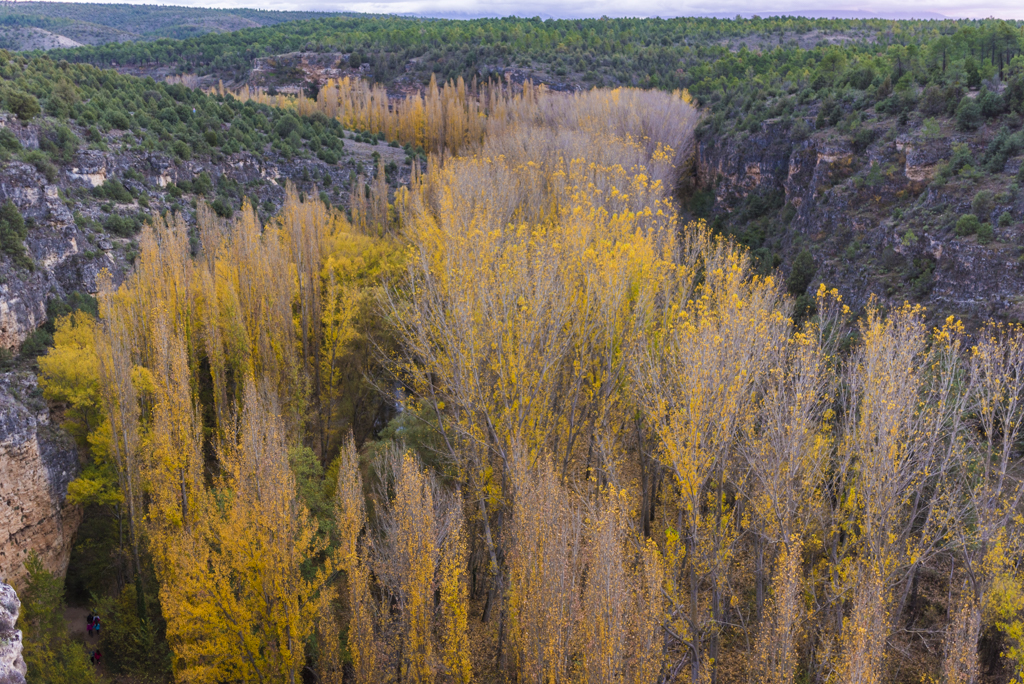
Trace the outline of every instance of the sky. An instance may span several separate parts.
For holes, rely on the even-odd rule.
[[[661,0],[566,0],[559,2],[547,2],[535,0],[355,0],[351,2],[339,2],[335,0],[147,0],[147,4],[161,4],[218,8],[257,7],[261,9],[347,11],[378,13],[410,14],[456,18],[474,18],[484,16],[510,16],[556,18],[598,17],[602,16],[663,17],[706,15],[725,16],[758,14],[764,16],[783,14],[800,14],[815,16],[834,11],[856,12],[858,16],[881,16],[887,18],[940,18],[939,15],[951,17],[1024,19],[1024,0],[905,0],[895,3],[860,4],[855,0],[814,6],[805,0]]]

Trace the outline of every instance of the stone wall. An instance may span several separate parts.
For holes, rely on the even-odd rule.
[[[83,513],[79,507],[65,505],[68,483],[77,475],[79,468],[76,446],[67,434],[50,422],[50,412],[42,398],[36,379],[29,372],[10,372],[0,375],[0,580],[18,585],[25,575],[24,562],[33,550],[37,553],[47,570],[63,576],[67,569],[74,536]]]

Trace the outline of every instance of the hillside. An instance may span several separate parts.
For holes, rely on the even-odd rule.
[[[0,48],[20,51],[45,50],[83,45],[99,45],[114,42],[150,41],[160,38],[180,39],[212,33],[223,33],[248,28],[272,26],[281,23],[327,16],[341,13],[297,12],[246,9],[226,10],[184,7],[96,3],[37,2],[29,1],[0,5]]]
[[[395,96],[418,90],[436,73],[441,77],[542,83],[553,90],[576,91],[598,86],[686,88],[705,109],[698,153],[679,192],[686,210],[749,247],[766,272],[779,266],[787,275],[802,252],[817,276],[840,287],[860,307],[874,296],[890,302],[913,301],[928,305],[930,321],[954,314],[976,321],[993,316],[1012,321],[1024,317],[1016,292],[1024,282],[1017,262],[1024,211],[1018,191],[1024,109],[1024,70],[1020,23],[996,21],[902,21],[781,18],[728,21],[712,19],[540,21],[511,19],[452,22],[369,16],[325,19],[179,41],[59,51],[61,58],[102,64],[116,62],[126,72],[159,76],[185,72],[210,85],[218,80],[312,95],[330,79],[347,77],[375,80]]]

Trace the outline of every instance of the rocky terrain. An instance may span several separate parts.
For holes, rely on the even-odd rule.
[[[22,636],[20,630],[15,627],[19,613],[20,602],[13,588],[6,584],[0,582],[0,684],[24,684],[27,671],[25,663],[22,657]]]
[[[1024,244],[1024,203],[1016,179],[1022,158],[1009,158],[1000,172],[986,175],[974,173],[997,131],[989,127],[968,134],[955,131],[952,121],[940,121],[938,129],[925,131],[920,119],[901,125],[896,119],[880,120],[867,111],[864,122],[872,141],[862,151],[833,128],[814,131],[814,118],[795,123],[768,119],[754,134],[702,139],[698,146],[693,192],[687,196],[690,208],[751,247],[755,256],[787,272],[796,254],[807,249],[818,267],[810,289],[822,282],[838,288],[852,307],[862,307],[872,296],[889,303],[918,302],[926,306],[933,321],[953,314],[975,324],[983,319],[1024,320],[1024,266],[1020,261]],[[992,240],[955,233],[957,218],[980,211],[979,220],[993,226]],[[949,175],[955,149],[975,163]]]

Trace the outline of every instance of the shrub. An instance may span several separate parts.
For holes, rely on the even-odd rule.
[[[992,226],[990,223],[986,222],[977,227],[977,236],[979,244],[988,244],[994,239],[994,231]]]
[[[230,201],[223,197],[218,197],[209,205],[219,217],[226,218],[231,218],[233,214],[233,208]]]
[[[26,358],[33,358],[42,355],[49,347],[53,345],[53,336],[44,328],[39,328],[34,331],[22,342],[20,350],[21,355]]]
[[[77,137],[67,126],[59,125],[42,130],[39,137],[39,145],[41,149],[49,153],[53,159],[65,164],[71,162],[78,148],[80,141]]]
[[[201,195],[206,195],[212,192],[213,187],[212,180],[208,172],[204,171],[193,179],[191,186],[191,192]]]
[[[966,97],[961,100],[956,112],[956,125],[959,131],[972,131],[977,129],[982,123],[982,111],[978,103]]]
[[[932,85],[925,89],[919,102],[919,108],[922,113],[927,116],[935,116],[946,112],[947,106],[946,94],[940,86]]]
[[[1001,227],[1006,227],[1012,224],[1012,215],[1008,211],[1004,211],[998,218],[998,225]]]
[[[803,250],[797,256],[793,263],[792,269],[787,279],[787,290],[794,296],[799,296],[805,293],[811,282],[816,272],[817,268],[812,255],[808,250]]]
[[[982,218],[988,218],[994,208],[994,195],[991,191],[983,190],[975,194],[971,204],[973,214]]]
[[[128,130],[130,127],[130,121],[126,113],[120,110],[113,110],[115,111],[108,112],[105,118],[108,125],[112,128],[120,130]]]
[[[874,131],[871,129],[862,127],[857,130],[853,136],[852,142],[852,146],[856,154],[862,154],[874,140]]]
[[[184,140],[177,140],[172,144],[172,149],[175,155],[182,160],[187,160],[191,159],[192,153],[191,147]]]
[[[19,139],[10,130],[5,127],[0,128],[0,149],[1,149],[13,152],[20,150],[22,146]]]
[[[8,110],[15,114],[21,121],[28,121],[40,114],[41,110],[38,100],[33,95],[19,91],[9,91],[5,98],[5,104]]]
[[[34,269],[34,263],[28,254],[23,242],[27,235],[27,230],[22,216],[12,201],[8,199],[0,208],[0,251],[10,256],[16,266],[30,270]]]
[[[955,234],[959,236],[968,236],[976,234],[981,225],[981,223],[975,214],[965,214],[960,217],[957,222],[955,228]]]
[[[982,115],[986,118],[992,118],[1001,114],[1003,110],[1003,102],[1001,97],[996,93],[991,92],[986,88],[982,88],[978,95],[977,100]]]
[[[132,200],[132,195],[117,178],[109,178],[101,185],[93,189],[93,194],[98,197],[107,199],[121,203],[130,203]]]
[[[136,234],[140,230],[142,223],[141,219],[137,216],[123,216],[116,214],[111,214],[103,221],[103,227],[106,232],[122,237],[130,237]]]
[[[23,154],[23,160],[32,165],[41,173],[45,176],[48,182],[52,183],[56,181],[58,176],[58,170],[45,153],[39,150],[31,150]]]

